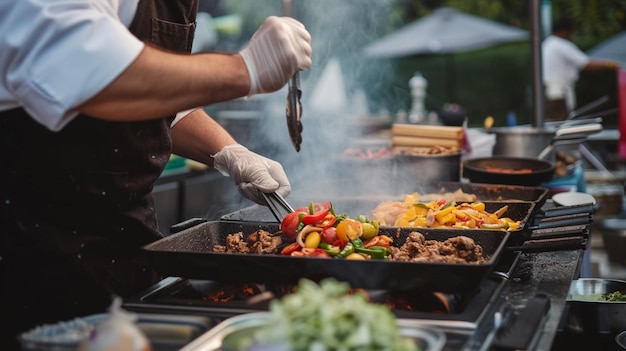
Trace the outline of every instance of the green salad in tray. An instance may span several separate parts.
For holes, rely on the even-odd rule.
[[[623,293],[619,291],[615,291],[607,294],[603,294],[602,297],[603,301],[626,302],[626,294]]]
[[[270,316],[267,323],[245,338],[238,338],[238,350],[325,351],[415,351],[420,349],[414,340],[401,335],[395,316],[387,306],[369,302],[364,294],[357,292],[351,292],[348,284],[329,278],[318,283],[304,279],[300,281],[294,293],[287,295],[281,299],[272,301],[270,305]]]

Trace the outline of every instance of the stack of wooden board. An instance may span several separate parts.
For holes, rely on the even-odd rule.
[[[431,147],[435,146],[452,147],[462,148],[463,144],[464,134],[463,127],[432,125],[406,124],[398,124],[392,124],[392,147]]]

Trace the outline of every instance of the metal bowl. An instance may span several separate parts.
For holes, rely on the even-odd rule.
[[[556,129],[552,128],[538,128],[527,126],[515,126],[513,127],[508,127],[492,128],[488,131],[496,135],[496,142],[493,148],[493,155],[501,156],[524,157],[537,157],[550,143],[555,134]],[[547,159],[554,160],[553,154]]]
[[[456,182],[460,181],[462,151],[448,154],[422,154],[408,155],[400,154],[395,156],[395,173],[398,181],[413,185],[420,183],[436,181],[451,181]]]
[[[577,280],[572,281],[567,299],[567,303],[569,311],[567,317],[567,328],[572,331],[590,333],[618,333],[626,329],[626,302],[621,302],[605,301],[601,296],[618,291],[626,294],[626,281],[610,279],[588,278],[582,278]]]

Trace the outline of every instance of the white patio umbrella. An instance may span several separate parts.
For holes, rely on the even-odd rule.
[[[374,58],[395,58],[419,55],[440,54],[446,54],[446,89],[451,100],[455,100],[453,85],[452,81],[456,75],[452,57],[456,53],[484,48],[505,43],[529,40],[528,31],[476,16],[470,15],[448,7],[443,7],[436,10],[431,14],[417,20],[382,38],[364,47],[363,52],[366,56]]]
[[[366,46],[363,50],[364,54],[371,57],[398,57],[416,55],[454,53],[482,48],[508,42],[523,41],[528,39],[528,31],[479,17],[467,14],[448,7],[443,7],[436,10],[430,15],[424,17]]]

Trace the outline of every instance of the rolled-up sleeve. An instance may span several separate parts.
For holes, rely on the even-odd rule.
[[[20,0],[4,2],[0,7],[0,32],[4,34],[0,40],[0,68],[3,78],[0,90],[0,111],[21,106],[37,121],[52,130],[59,130],[78,114],[75,108],[105,88],[135,60],[145,45],[133,36],[126,28],[136,9],[137,0],[63,0]]]

